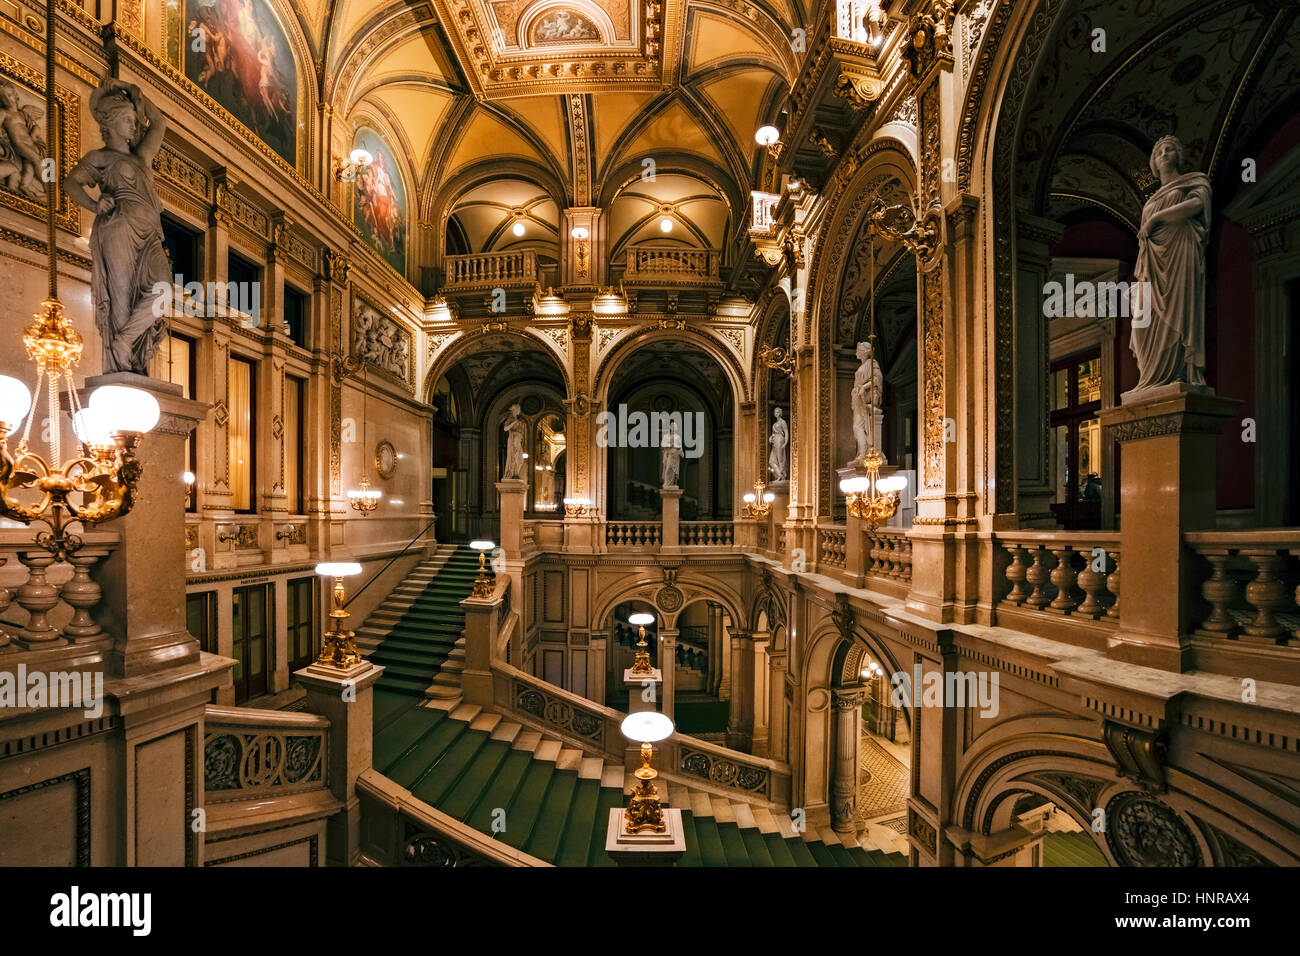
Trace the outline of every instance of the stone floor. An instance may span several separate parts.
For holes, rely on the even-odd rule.
[[[859,744],[859,790],[857,810],[857,820],[861,824],[904,812],[908,787],[907,768],[903,763],[873,736],[864,734]]]

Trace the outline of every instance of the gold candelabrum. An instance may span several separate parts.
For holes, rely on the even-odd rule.
[[[359,483],[359,487],[347,491],[350,507],[364,517],[374,512],[378,507],[383,493],[371,487],[368,477],[363,476]]]
[[[350,615],[345,609],[345,594],[344,577],[361,573],[361,564],[352,562],[329,562],[316,565],[316,570],[319,575],[333,578],[333,606],[329,614],[331,621],[330,629],[323,635],[321,650],[316,663],[340,669],[348,669],[361,663],[362,659],[355,644],[354,632],[343,625]]]
[[[666,827],[657,789],[653,781],[658,775],[652,764],[654,750],[651,743],[642,741],[640,749],[642,766],[633,772],[640,782],[633,788],[625,816],[625,829],[627,833],[665,832]]]
[[[126,515],[133,508],[143,467],[134,454],[142,438],[156,423],[160,412],[156,400],[145,391],[121,386],[105,386],[91,395],[89,406],[81,407],[72,375],[84,346],[57,298],[47,299],[22,338],[28,354],[37,367],[35,402],[24,383],[9,376],[0,376],[0,515],[27,524],[39,520],[50,529],[37,535],[36,542],[61,562],[83,545],[81,537],[68,531],[71,523],[78,522],[84,527]],[[70,399],[73,429],[81,443],[81,454],[64,462],[60,426],[60,385]],[[44,389],[50,422],[48,457],[36,453],[30,445],[30,434]],[[9,450],[9,435],[26,418],[16,449]]]
[[[900,475],[880,478],[879,471],[884,459],[873,446],[863,460],[867,475],[844,479],[839,485],[847,497],[847,512],[849,516],[866,522],[869,529],[874,530],[877,526],[893,517],[897,512],[899,505],[899,492],[906,484],[906,479]]]
[[[743,495],[744,506],[742,510],[743,517],[747,518],[758,519],[766,518],[770,513],[772,503],[775,499],[775,494],[766,491],[765,483],[761,479],[754,482],[754,492]]]
[[[646,613],[639,613],[629,616],[629,622],[639,627],[639,639],[636,645],[636,650],[630,673],[636,675],[652,675],[654,671],[648,651],[645,626],[654,622],[654,616]]]
[[[486,561],[486,554],[496,546],[492,541],[484,540],[471,541],[470,547],[479,552],[479,561],[478,572],[473,584],[471,597],[483,599],[492,597],[495,587],[495,570],[490,573]]]
[[[564,503],[565,513],[566,517],[586,517],[595,513],[595,509],[588,498],[579,497],[577,498],[565,498]]]

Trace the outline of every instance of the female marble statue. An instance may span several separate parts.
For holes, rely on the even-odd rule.
[[[853,463],[862,463],[872,446],[880,451],[880,433],[883,416],[883,377],[880,366],[873,356],[873,348],[871,342],[861,342],[857,344],[856,356],[862,362],[856,372],[851,393],[851,401],[853,416],[853,428],[857,446],[857,453]]]
[[[162,144],[166,123],[160,111],[144,97],[137,86],[109,78],[90,95],[90,110],[98,123],[105,146],[87,153],[65,179],[65,190],[74,201],[96,214],[91,233],[92,289],[96,325],[104,348],[103,373],[126,371],[147,374],[149,362],[167,331],[163,302],[169,301],[172,278],[170,266],[162,242],[161,207],[153,188],[152,162]],[[92,198],[87,188],[98,187],[98,198]]]
[[[522,479],[525,459],[523,449],[526,424],[520,413],[522,407],[517,403],[510,405],[510,415],[502,424],[507,437],[506,458],[502,475],[502,479]]]
[[[1138,390],[1182,382],[1192,385],[1204,385],[1205,347],[1205,253],[1210,225],[1211,188],[1207,175],[1187,168],[1187,158],[1181,142],[1171,134],[1157,141],[1150,156],[1150,167],[1162,184],[1143,207],[1135,278],[1142,300],[1134,304],[1131,346],[1139,368]]]
[[[778,406],[774,411],[774,418],[770,438],[769,469],[773,481],[787,481],[787,451],[789,439],[789,433],[788,424],[784,421],[782,411]]]
[[[668,433],[663,437],[663,443],[661,449],[661,468],[662,488],[669,489],[674,489],[678,487],[681,461],[683,456],[683,447],[681,438],[677,431],[676,421],[670,420]]]

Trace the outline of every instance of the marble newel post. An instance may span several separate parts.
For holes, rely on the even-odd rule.
[[[836,832],[852,832],[856,830],[856,818],[858,783],[858,769],[857,762],[860,715],[863,697],[860,690],[832,689],[834,719],[835,757],[833,768],[831,803],[832,827]]]
[[[661,488],[660,493],[662,506],[661,521],[661,532],[662,536],[661,553],[672,553],[680,551],[680,540],[679,536],[680,520],[680,502],[683,491],[679,488]]]
[[[507,479],[496,482],[495,486],[499,494],[500,510],[500,539],[499,544],[508,560],[515,560],[521,558],[523,530],[523,516],[527,485],[523,479]]]
[[[1207,389],[1176,384],[1124,395],[1124,404],[1101,412],[1102,425],[1124,447],[1121,486],[1120,570],[1123,587],[1118,634],[1110,640],[1109,657],[1179,673],[1193,666],[1190,643],[1194,611],[1199,605],[1198,559],[1184,541],[1184,533],[1215,528],[1216,507],[1216,446],[1219,430],[1232,418],[1239,402],[1209,394]]]
[[[185,608],[185,488],[181,476],[186,467],[185,440],[207,414],[207,405],[181,398],[182,387],[125,371],[87,378],[82,401],[84,406],[90,392],[103,385],[125,385],[148,391],[159,403],[161,414],[157,426],[142,439],[136,453],[143,467],[139,491],[130,514],[101,526],[121,533],[122,541],[96,573],[104,594],[101,624],[116,637],[108,662],[114,676],[132,677],[200,659],[198,643],[187,631]]]

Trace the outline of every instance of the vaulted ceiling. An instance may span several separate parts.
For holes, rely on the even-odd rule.
[[[299,17],[323,66],[323,94],[334,110],[341,140],[362,124],[379,130],[391,141],[418,205],[412,212],[441,230],[453,216],[475,252],[555,242],[564,206],[602,206],[611,214],[610,249],[641,237],[665,203],[677,226],[671,241],[706,247],[722,246],[752,183],[758,154],[753,135],[788,89],[799,66],[789,38],[807,15],[799,0],[437,0],[425,3],[381,0],[298,0]],[[527,236],[517,238],[509,227],[523,220]],[[482,185],[506,178],[509,186],[485,191]]]

